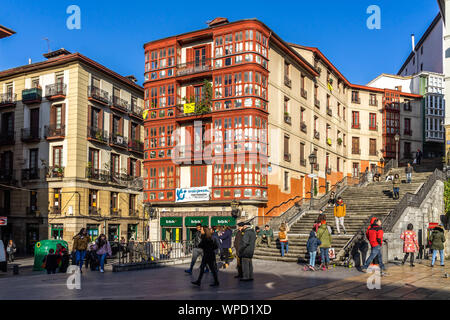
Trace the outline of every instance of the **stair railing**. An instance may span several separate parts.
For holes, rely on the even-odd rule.
[[[384,167],[384,171],[383,175],[385,175],[393,168],[394,164],[394,159],[390,159],[385,165]]]

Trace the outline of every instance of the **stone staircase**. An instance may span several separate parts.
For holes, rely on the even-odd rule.
[[[422,172],[413,172],[412,184],[407,184],[404,168],[392,169],[392,173],[398,173],[402,181],[400,188],[400,199],[396,200],[392,199],[392,181],[371,183],[363,187],[353,186],[349,186],[341,195],[347,207],[345,222],[346,232],[345,236],[341,227],[341,235],[338,236],[334,218],[333,207],[328,207],[324,208],[324,212],[327,217],[327,222],[334,230],[332,237],[332,245],[337,255],[347,243],[367,222],[371,216],[384,217],[398,204],[406,192],[415,193],[433,172],[428,171]],[[260,247],[256,248],[254,258],[258,259],[271,260],[290,262],[305,262],[306,250],[306,243],[313,225],[318,215],[318,210],[306,211],[304,215],[292,225],[288,234],[289,242],[289,253],[282,258],[280,252],[280,245],[278,241],[272,242],[272,248]]]

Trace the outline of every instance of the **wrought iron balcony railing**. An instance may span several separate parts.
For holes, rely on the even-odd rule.
[[[54,97],[64,97],[66,96],[66,92],[67,86],[65,83],[53,83],[55,84],[47,85],[45,88],[45,95],[48,99],[52,99]]]
[[[22,128],[21,131],[21,141],[26,142],[36,142],[40,141],[40,134],[41,128]]]
[[[144,146],[143,142],[136,140],[131,140],[128,142],[128,146],[129,150],[140,153],[143,153],[144,151]]]
[[[15,106],[15,105],[17,101],[17,94],[7,93],[5,94],[0,94],[0,107],[9,106]]]
[[[108,139],[108,135],[107,131],[104,130],[96,127],[92,127],[88,126],[87,133],[88,138],[90,138],[103,143],[107,143]]]
[[[44,136],[46,139],[51,138],[64,138],[65,136],[65,125],[49,124],[51,125],[45,126],[44,127]]]
[[[123,112],[128,112],[129,110],[129,108],[128,101],[124,100],[119,97],[115,96],[113,96],[112,103],[112,107],[114,107],[119,110]]]
[[[98,102],[102,104],[107,105],[110,103],[110,96],[108,92],[97,87],[93,86],[88,86],[88,98],[89,98]]]
[[[111,144],[118,147],[124,148],[128,148],[128,139],[120,134],[115,133],[111,133],[110,136],[110,144]]]
[[[0,133],[0,145],[12,145],[15,143],[14,136],[15,136],[13,130],[7,130],[3,131],[3,129]]]
[[[177,65],[177,70],[176,72],[177,76],[181,76],[188,75],[196,73],[204,72],[212,70],[212,60],[213,59],[209,58],[207,59],[203,59],[199,61],[195,61],[183,63]]]
[[[40,179],[39,168],[29,168],[27,169],[22,169],[22,181],[33,180],[35,180]]]
[[[63,178],[64,176],[64,167],[60,166],[52,166],[47,169],[47,175],[46,173],[47,178]]]

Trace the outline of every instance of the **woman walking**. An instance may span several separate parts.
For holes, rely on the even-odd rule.
[[[281,248],[281,255],[283,258],[285,253],[287,254],[289,250],[288,233],[289,229],[287,225],[285,223],[281,223],[281,225],[279,229],[279,235],[278,235]]]
[[[403,249],[403,253],[404,251],[405,255],[402,262],[402,265],[404,265],[409,255],[410,255],[410,266],[414,268],[414,256],[417,248],[419,251],[419,247],[416,233],[413,230],[413,226],[410,222],[407,227],[407,230],[402,233],[400,237],[404,242]]]
[[[320,241],[322,245],[319,246],[321,255],[321,264],[319,268],[320,268],[324,271],[328,269],[329,259],[329,249],[331,246],[331,233],[330,228],[327,224],[326,221],[322,221],[322,223],[318,229],[317,233],[317,237]]]
[[[104,265],[106,257],[112,255],[110,243],[109,243],[104,234],[101,234],[97,240],[94,246],[94,249],[98,257],[100,264],[100,272],[103,273],[104,271]]]
[[[80,272],[82,272],[82,268],[86,254],[86,251],[91,240],[91,239],[87,232],[85,228],[82,228],[78,234],[73,238],[74,242],[73,243],[73,252],[75,252],[76,260],[76,265],[80,267]]]
[[[398,174],[395,174],[393,181],[393,199],[399,199],[399,195],[400,179]]]
[[[206,267],[207,265],[213,274],[214,282],[211,286],[218,286],[219,284],[217,272],[216,257],[215,253],[218,248],[217,244],[212,238],[212,233],[210,228],[204,227],[202,230],[202,239],[199,246],[203,251],[203,255],[201,264],[200,269],[198,280],[191,283],[200,286],[201,284],[201,280],[203,276]]]

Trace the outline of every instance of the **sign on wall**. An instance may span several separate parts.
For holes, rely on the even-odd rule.
[[[181,227],[183,226],[182,217],[161,217],[160,220],[160,224],[161,226],[170,227]]]
[[[184,113],[187,114],[196,112],[195,111],[195,103],[187,103],[183,105],[184,109]]]
[[[7,217],[0,217],[0,226],[6,226],[7,224]]]
[[[181,202],[202,201],[206,201],[210,200],[210,189],[207,187],[196,187],[192,188],[177,188],[176,191],[176,202]]]
[[[185,217],[185,226],[188,227],[196,227],[196,225],[200,223],[203,226],[208,226],[209,224],[209,217]]]
[[[236,220],[234,217],[228,216],[223,217],[221,216],[214,216],[216,217],[211,217],[211,226],[232,226],[236,225]]]

